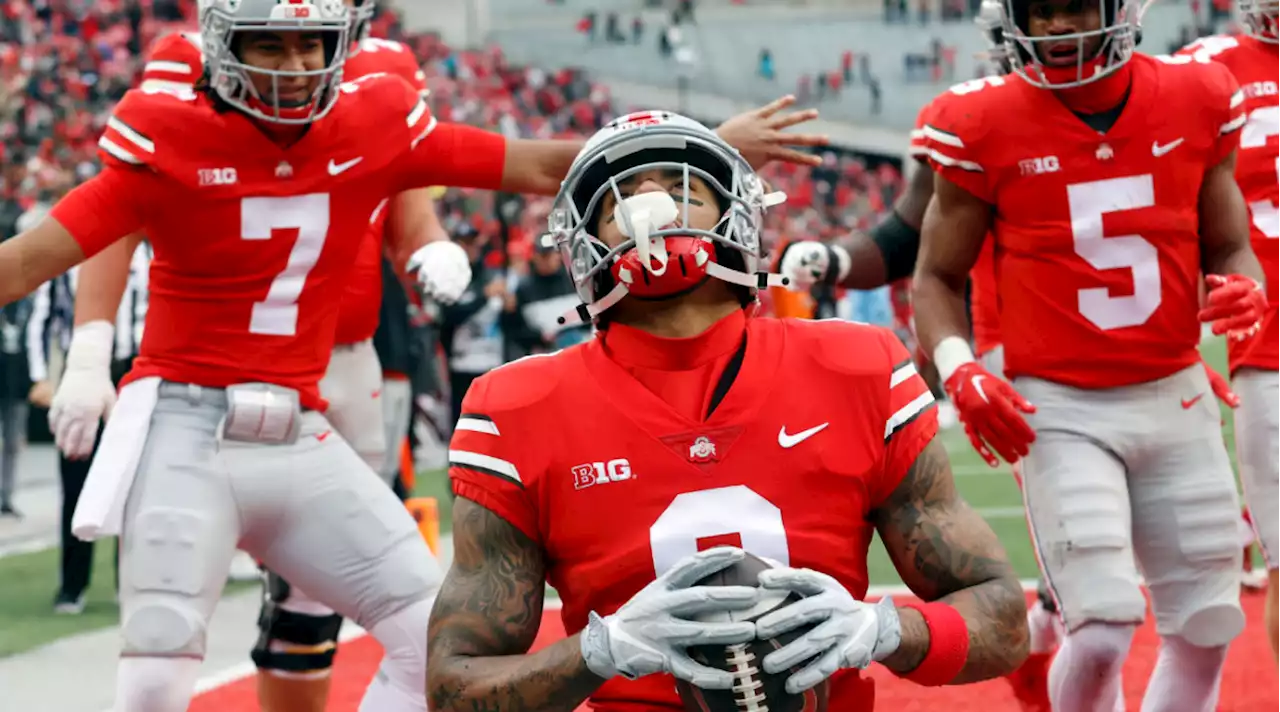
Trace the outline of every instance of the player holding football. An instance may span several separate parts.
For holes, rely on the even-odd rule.
[[[121,533],[122,655],[118,671],[116,710],[123,712],[175,712],[186,709],[204,651],[206,629],[237,543],[330,608],[368,628],[387,653],[360,706],[365,712],[424,710],[426,624],[439,573],[409,514],[343,439],[331,437],[318,384],[328,364],[342,292],[373,212],[383,199],[416,187],[439,184],[553,194],[581,146],[575,142],[509,141],[494,133],[435,121],[419,92],[396,76],[378,76],[341,84],[351,27],[347,8],[336,0],[205,0],[199,14],[209,80],[192,92],[129,92],[117,107],[101,140],[105,170],[73,191],[38,226],[0,245],[0,303],[7,303],[129,234],[143,230],[155,248],[147,336],[105,433],[73,526],[82,538]],[[804,140],[774,130],[809,115],[771,116],[778,103],[721,127],[758,158],[792,154],[785,144]]]
[[[1163,643],[1143,708],[1148,711],[1213,709],[1227,645],[1244,626],[1238,598],[1237,496],[1208,379],[1199,361],[1198,287],[1202,271],[1210,276],[1210,308],[1199,315],[1219,333],[1250,334],[1265,308],[1259,263],[1248,247],[1248,215],[1233,175],[1244,97],[1226,69],[1188,59],[1167,62],[1134,53],[1139,4],[1128,0],[1012,0],[1004,5],[1004,37],[1015,76],[960,87],[939,99],[924,131],[936,176],[916,276],[917,323],[922,341],[932,352],[974,445],[988,459],[1023,460],[1023,485],[1034,542],[1068,634],[1051,667],[1049,685],[1055,711],[1108,709],[1119,696],[1120,669],[1146,607],[1134,558],[1141,562]],[[989,230],[994,240],[1005,366],[1015,389],[978,363],[968,345],[963,289]]]
[[[685,650],[692,644],[738,644],[816,623],[818,627],[760,661],[769,675],[796,668],[785,684],[792,695],[831,678],[831,710],[869,709],[873,684],[858,672],[874,660],[925,685],[957,684],[1006,674],[1026,657],[1025,603],[1006,556],[987,524],[958,496],[937,431],[932,397],[896,336],[881,328],[842,322],[749,318],[757,289],[783,280],[757,272],[762,211],[779,202],[735,152],[698,123],[662,111],[620,117],[594,136],[575,161],[548,222],[585,304],[570,316],[595,321],[600,337],[554,354],[527,358],[492,371],[472,384],[449,452],[455,502],[455,558],[432,613],[428,683],[432,710],[504,709],[572,710],[590,696],[594,710],[682,709],[669,674],[703,688],[729,689],[732,675],[694,663]],[[762,588],[799,591],[808,597],[751,623],[701,623],[696,618],[751,607],[761,593],[757,587],[704,587],[694,582],[743,558],[742,549],[779,563],[759,579]],[[876,529],[907,584],[929,604],[902,606],[862,603],[867,587],[866,552]],[[568,638],[526,657],[539,626],[546,583],[559,590]]]
[[[414,254],[391,255],[393,262],[414,269],[426,295],[443,302],[456,299],[469,281],[471,271],[464,252],[449,240],[436,215],[428,187],[407,190],[376,209],[348,279],[339,314],[335,346],[319,390],[328,404],[324,415],[338,433],[375,472],[383,473],[388,451],[381,400],[382,370],[371,341],[381,312],[383,227],[397,232],[387,243],[417,250]],[[274,573],[266,572],[259,635],[251,654],[258,669],[259,705],[267,712],[322,712],[326,704],[342,618]],[[61,380],[49,417],[56,439],[71,457],[89,457],[104,414],[109,414],[117,396],[108,374],[113,315],[120,298],[129,247],[144,237],[140,233],[106,248],[82,267],[83,283],[77,302],[77,323],[68,357],[68,375]],[[400,76],[426,96],[425,79],[412,52],[400,43],[367,37],[374,4],[367,1],[352,8],[352,41],[343,71],[345,81],[380,73]],[[151,92],[190,92],[205,72],[199,33],[174,33],[159,39],[144,69],[140,89]]]
[[[1260,330],[1246,339],[1228,341],[1229,366],[1234,385],[1242,401],[1235,414],[1237,460],[1250,514],[1268,569],[1266,626],[1273,653],[1277,651],[1277,600],[1280,590],[1277,573],[1280,532],[1280,407],[1280,318],[1277,314],[1280,254],[1280,208],[1280,104],[1276,87],[1280,82],[1280,60],[1277,56],[1277,0],[1241,0],[1239,7],[1243,35],[1204,37],[1183,50],[1180,54],[1221,63],[1231,71],[1244,91],[1244,111],[1248,117],[1241,131],[1236,176],[1251,215],[1250,242],[1265,272],[1269,305]]]

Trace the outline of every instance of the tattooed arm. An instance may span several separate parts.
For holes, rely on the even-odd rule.
[[[454,560],[433,608],[428,639],[427,690],[433,712],[453,710],[472,712],[571,712],[605,681],[588,670],[581,654],[578,634],[527,656],[541,622],[544,593],[544,559],[540,547],[511,524],[474,501],[459,496],[454,505]]]
[[[967,622],[970,640],[967,662],[952,684],[962,684],[1005,675],[1015,670],[1029,653],[1025,597],[1004,550],[991,528],[957,493],[946,450],[936,438],[919,455],[901,483],[872,516],[886,548],[904,582],[921,600],[946,602],[958,610]],[[909,672],[921,663],[929,647],[930,633],[918,610],[899,607],[902,635],[900,647],[882,662],[897,673]]]

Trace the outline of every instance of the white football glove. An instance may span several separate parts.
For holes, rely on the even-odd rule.
[[[763,641],[812,623],[819,624],[781,648],[765,656],[762,663],[765,672],[771,674],[782,672],[812,658],[817,658],[788,678],[784,687],[789,694],[796,694],[813,687],[839,670],[849,668],[864,669],[873,661],[881,661],[897,649],[901,640],[900,620],[892,600],[888,596],[875,605],[855,600],[846,588],[830,576],[808,569],[774,568],[759,573],[760,586],[765,589],[798,592],[806,597],[762,616],[756,622],[757,636]]]
[[[832,278],[831,271],[836,270],[834,280],[839,283],[846,277],[851,267],[851,259],[847,251],[841,246],[813,241],[802,241],[789,244],[785,249],[779,267],[779,272],[789,280],[788,288],[794,291],[807,291],[816,283]],[[832,255],[836,256],[833,265]]]
[[[699,622],[696,618],[704,614],[749,609],[759,600],[760,588],[744,586],[694,586],[696,582],[744,559],[744,550],[731,547],[716,547],[685,558],[636,594],[614,614],[602,618],[593,611],[580,638],[580,648],[588,669],[605,680],[621,675],[629,679],[664,672],[704,689],[729,689],[733,683],[733,674],[695,663],[687,654],[687,647],[701,645],[729,645],[745,643],[756,637],[756,625],[750,622]]]
[[[75,326],[66,361],[66,367],[50,406],[49,424],[57,445],[67,458],[74,460],[86,459],[91,456],[101,421],[109,416],[116,402],[116,389],[112,381],[110,371],[114,345],[114,326],[104,319]]]
[[[472,276],[470,261],[466,252],[461,246],[449,240],[436,240],[418,249],[410,258],[407,268],[410,274],[416,273],[418,282],[425,297],[444,304],[452,304],[460,298],[470,283]]]

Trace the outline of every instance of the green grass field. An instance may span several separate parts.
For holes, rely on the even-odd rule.
[[[51,610],[51,601],[57,582],[57,550],[50,550],[0,559],[0,658],[28,650],[65,636],[114,625],[119,617],[114,597],[111,545],[97,547],[92,588],[87,592],[85,613],[77,617],[54,616]],[[958,487],[967,500],[984,515],[1004,544],[1019,575],[1025,579],[1037,576],[1036,562],[1023,516],[1021,496],[1009,468],[991,469],[973,452],[961,430],[951,429],[943,433],[942,438],[951,456]],[[416,496],[434,497],[440,502],[441,532],[448,532],[451,522],[451,508],[446,475],[443,471],[427,471],[419,475],[415,491]],[[871,583],[879,585],[891,585],[901,582],[878,542],[873,542],[869,565]],[[1206,342],[1203,349],[1207,362],[1225,374],[1225,347],[1220,338]],[[1234,441],[1230,418],[1226,417],[1225,434],[1234,460]]]

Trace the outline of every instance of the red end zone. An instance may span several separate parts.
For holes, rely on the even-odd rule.
[[[1276,661],[1268,646],[1263,625],[1263,595],[1250,593],[1241,599],[1250,623],[1244,633],[1232,646],[1223,680],[1219,712],[1274,712],[1280,704]],[[1015,712],[1019,709],[1005,682],[998,680],[957,688],[925,688],[897,679],[879,666],[872,666],[872,677],[878,680],[877,699],[879,709],[901,712],[931,711],[945,708],[950,712]],[[381,656],[381,649],[372,638],[365,636],[343,644],[338,653],[329,712],[354,712]],[[1124,686],[1129,710],[1141,707],[1141,696],[1156,659],[1158,639],[1149,621],[1138,632],[1125,668]],[[254,681],[251,676],[211,690],[199,696],[190,708],[190,712],[249,712],[257,709]],[[534,646],[537,650],[561,638],[565,635],[557,611],[548,609]]]

